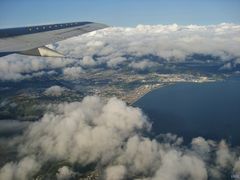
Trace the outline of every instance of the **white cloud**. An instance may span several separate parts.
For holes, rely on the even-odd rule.
[[[47,96],[61,96],[66,89],[62,87],[58,86],[54,85],[56,86],[52,86],[48,88],[44,91],[44,94]]]
[[[48,71],[41,71],[34,73],[31,74],[31,76],[27,75],[30,77],[40,77],[44,75],[53,76],[53,75],[57,75],[58,73],[56,71],[52,70]],[[27,76],[23,76],[26,77],[27,79]]]
[[[139,109],[136,109],[131,107],[127,107],[125,103],[114,98],[110,100],[105,105],[98,97],[87,97],[80,103],[72,103],[59,105],[59,110],[57,117],[53,114],[46,114],[41,121],[32,125],[25,135],[27,139],[26,144],[22,146],[21,151],[23,152],[36,151],[34,152],[42,151],[42,154],[47,158],[51,157],[59,159],[66,158],[73,162],[77,161],[84,164],[96,161],[99,157],[103,161],[109,161],[122,143],[124,139],[131,135],[136,129],[140,129],[147,123],[145,118]]]
[[[203,138],[202,137],[199,137],[192,139],[192,143],[191,144],[194,151],[198,153],[201,157],[204,157],[209,158],[208,156],[210,152],[211,148],[211,147],[210,143]]]
[[[160,167],[161,159],[161,149],[159,145],[155,140],[151,141],[150,139],[137,136],[132,136],[134,137],[129,138],[125,146],[124,152],[123,152],[121,156],[117,159],[120,164],[125,164],[128,168],[129,171],[133,174],[140,174],[147,175],[154,172]]]
[[[220,66],[220,70],[231,70],[232,68],[232,64],[229,62],[225,64],[221,67]]]
[[[109,60],[107,62],[107,66],[110,67],[115,67],[120,64],[121,64],[128,59],[124,58],[125,57],[111,57],[113,58],[109,57]]]
[[[160,167],[157,171],[153,179],[154,180],[164,179],[165,180],[177,180],[183,178],[187,178],[197,180],[206,180],[208,176],[206,168],[204,162],[196,157],[195,156],[185,155],[175,150],[169,150],[162,158],[162,162],[161,160],[162,165]]]
[[[155,63],[148,60],[143,60],[139,62],[132,61],[134,62],[131,62],[128,66],[134,69],[144,70],[158,65],[158,63]]]
[[[68,168],[70,167],[64,166],[58,169],[58,171],[57,175],[56,175],[58,180],[67,180],[71,178],[74,174],[74,172],[70,169]]]
[[[229,167],[229,165],[233,164],[234,158],[235,160],[234,154],[230,153],[232,152],[230,151],[228,146],[224,140],[222,140],[219,144],[218,151],[217,149],[216,156],[217,154],[216,162],[219,166],[225,168],[225,167]]]
[[[84,66],[96,66],[97,64],[97,62],[90,56],[84,56],[81,62],[81,65]]]
[[[0,179],[7,180],[12,180],[17,179],[22,180],[31,179],[35,172],[36,173],[39,169],[40,167],[38,162],[33,158],[29,156],[29,157],[24,158],[17,163],[11,162],[4,165],[0,170]]]
[[[240,175],[240,156],[239,159],[235,162],[234,167],[234,169],[233,169],[235,173],[239,173]]]
[[[84,73],[84,70],[80,67],[67,67],[63,69],[63,72],[64,78],[72,80],[77,79],[80,77],[81,77],[82,73]]]
[[[115,165],[117,166],[113,166],[107,167],[106,172],[106,180],[124,180],[125,175],[126,171],[126,168],[124,166],[120,165]]]
[[[58,58],[44,58],[34,57],[19,55],[11,55],[1,58],[0,63],[0,79],[3,80],[20,80],[22,79],[31,77],[30,73],[32,73],[46,69],[52,69],[65,67],[66,65],[70,64],[74,61],[73,60],[69,60]],[[52,76],[52,73],[48,74]],[[50,71],[48,72],[52,72],[54,71]],[[26,74],[28,74],[30,75],[26,75]]]

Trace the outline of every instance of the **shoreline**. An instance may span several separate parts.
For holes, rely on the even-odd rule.
[[[149,93],[153,91],[163,87],[167,86],[169,85],[162,85],[164,86],[159,86],[149,90],[150,91],[147,91],[141,95],[136,99],[129,103],[132,107],[134,104],[135,103]]]
[[[132,101],[127,103],[132,106],[135,104],[133,103],[135,103],[149,93],[161,88],[171,85],[177,84],[180,83],[191,83],[196,84],[209,83],[213,83],[219,81],[217,80],[210,80],[212,81],[197,82],[191,81],[175,82],[166,83],[158,85],[157,86],[152,88],[153,89],[150,89],[142,94],[138,97]]]

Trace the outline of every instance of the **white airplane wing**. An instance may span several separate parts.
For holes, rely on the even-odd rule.
[[[72,22],[74,23],[54,24],[35,26],[16,28],[0,29],[0,57],[3,56],[14,53],[17,53],[27,55],[39,56],[58,57],[63,56],[63,55],[49,48],[45,47],[45,45],[54,43],[71,37],[84,34],[93,31],[109,27],[103,24],[91,22]]]

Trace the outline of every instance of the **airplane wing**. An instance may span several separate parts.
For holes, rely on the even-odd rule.
[[[49,48],[45,47],[45,45],[54,43],[71,37],[84,34],[93,31],[109,27],[103,24],[91,22],[72,22],[74,23],[54,24],[35,26],[16,28],[0,29],[0,57],[3,56],[14,53],[37,56],[54,57],[59,57],[63,56],[63,55]]]

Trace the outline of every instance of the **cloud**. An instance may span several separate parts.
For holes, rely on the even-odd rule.
[[[233,67],[231,63],[229,62],[225,64],[221,67],[220,66],[220,70],[231,70]]]
[[[0,170],[0,179],[9,180],[13,179],[11,180],[17,179],[22,180],[31,179],[35,172],[36,173],[39,169],[40,167],[38,162],[33,158],[29,156],[24,158],[23,159],[16,163],[12,162],[5,164]]]
[[[134,62],[131,62],[128,66],[134,69],[144,70],[158,65],[157,63],[152,62],[148,60],[143,60],[139,62],[132,61]]]
[[[54,172],[57,178],[62,179],[70,177],[78,174],[76,169],[70,167],[76,163],[84,167],[89,164],[96,163],[96,167],[100,172],[100,176],[106,179],[149,179],[153,180],[157,179],[172,180],[184,178],[196,179],[202,180],[214,178],[226,178],[229,174],[239,172],[239,158],[240,151],[236,148],[232,148],[224,141],[217,142],[199,137],[193,139],[190,147],[182,144],[183,140],[179,137],[170,133],[160,135],[157,139],[146,137],[144,132],[149,131],[151,126],[146,117],[139,108],[128,106],[122,101],[114,98],[108,100],[100,98],[96,96],[87,96],[80,102],[64,103],[52,106],[51,111],[46,112],[44,116],[38,121],[30,124],[24,132],[24,134],[12,140],[16,146],[18,153],[16,162],[7,162],[0,170],[0,177],[4,179],[13,179],[16,177],[21,177],[25,179],[36,175],[44,164],[52,160],[55,162],[69,162],[68,168],[64,164]]]
[[[26,77],[29,76],[29,78],[34,77],[40,77],[45,75],[50,76],[57,75],[58,73],[56,71],[52,70],[48,71],[41,71],[34,73],[30,74],[32,75],[27,75],[24,77],[28,78]]]
[[[0,80],[20,80],[26,78],[32,78],[31,73],[44,70],[50,71],[59,68],[64,70],[64,68],[74,68],[76,72],[74,77],[78,77],[79,65],[85,68],[98,68],[101,64],[109,68],[115,68],[124,65],[139,69],[144,68],[149,68],[157,62],[156,58],[146,60],[147,56],[151,55],[160,59],[164,59],[166,62],[171,62],[180,63],[185,61],[190,56],[194,54],[209,55],[219,58],[212,59],[218,64],[220,63],[224,64],[221,69],[229,69],[233,65],[239,64],[240,54],[239,50],[240,42],[239,36],[240,32],[240,25],[223,23],[216,25],[201,26],[195,25],[179,25],[175,24],[169,25],[139,25],[133,28],[112,27],[80,36],[56,43],[56,46],[51,45],[51,47],[65,54],[69,58],[54,58],[30,57],[19,55],[12,55],[1,58],[0,65]],[[228,63],[233,60],[232,64]],[[137,57],[138,62],[135,61]]]
[[[159,144],[154,140],[152,142],[151,140],[147,138],[143,138],[136,135],[134,136],[129,138],[125,146],[125,148],[122,154],[118,159],[119,163],[127,166],[129,170],[132,174],[137,174],[148,175],[149,172],[153,173],[154,172],[155,172],[160,165],[161,160],[160,162],[161,157]]]
[[[68,168],[70,167],[64,166],[58,169],[58,171],[57,175],[56,175],[58,180],[67,180],[71,178],[74,174],[74,172],[70,169]]]
[[[235,173],[236,173],[240,174],[240,156],[239,159],[235,162],[234,167],[234,169],[233,169]]]
[[[216,156],[217,154],[216,162],[219,166],[224,168],[227,167],[232,164],[235,158],[234,159],[234,154],[231,153],[228,146],[224,140],[222,140],[219,144],[218,151],[217,149]]]
[[[21,152],[36,152],[40,150],[43,155],[47,160],[50,157],[58,159],[66,158],[73,162],[79,162],[85,164],[95,162],[98,158],[102,161],[106,161],[112,158],[114,151],[121,145],[122,141],[137,129],[141,129],[147,122],[140,110],[128,107],[122,102],[114,98],[110,100],[105,104],[97,97],[87,97],[80,103],[74,103],[59,105],[57,115],[51,114],[46,114],[41,121],[31,126],[25,135],[26,143],[20,148]]]
[[[207,170],[203,161],[194,156],[186,155],[183,154],[174,150],[171,150],[166,153],[163,157],[162,161],[162,165],[157,171],[153,179],[154,180],[164,179],[165,180],[174,180],[183,179],[187,178],[197,180],[206,180],[208,176],[207,174]]]
[[[107,62],[107,66],[110,67],[114,67],[118,66],[118,65],[123,63],[123,62],[127,60],[126,58],[122,57],[110,57],[108,61]]]
[[[208,155],[210,153],[211,147],[211,143],[210,141],[206,141],[205,139],[201,137],[196,137],[198,138],[193,138],[191,143],[192,147],[193,150],[202,157],[206,157],[206,159],[209,158]]]
[[[66,89],[62,87],[58,86],[54,85],[56,86],[52,86],[48,88],[44,91],[44,94],[47,96],[61,96],[64,92]]]
[[[63,72],[64,78],[71,80],[74,80],[79,78],[79,76],[80,78],[83,72],[84,74],[84,70],[80,67],[67,67],[63,69]]]
[[[97,62],[90,56],[84,56],[83,59],[82,59],[80,64],[83,66],[96,66],[97,64]]]
[[[121,165],[115,165],[117,166],[113,166],[107,167],[106,172],[106,180],[120,180],[124,179],[126,171],[126,167],[125,167]]]
[[[70,60],[58,58],[44,58],[34,57],[19,55],[10,55],[5,57],[1,58],[0,63],[0,79],[3,80],[20,80],[34,76],[40,76],[44,74],[53,75],[53,73],[52,69],[60,68],[64,67],[73,62],[73,60],[69,59]],[[46,72],[42,70],[47,70],[48,68],[50,71]]]

